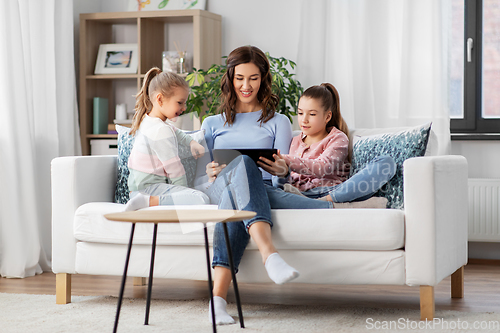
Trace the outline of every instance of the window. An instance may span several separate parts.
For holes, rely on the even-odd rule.
[[[452,24],[453,28],[451,42],[450,89],[451,95],[450,105],[451,131],[454,139],[500,139],[500,0],[454,0],[452,4]],[[463,75],[460,75],[460,66],[464,66]],[[459,52],[452,52],[463,48],[462,56]],[[462,39],[456,35],[465,32]]]

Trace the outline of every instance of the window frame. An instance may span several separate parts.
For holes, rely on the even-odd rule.
[[[483,38],[482,34],[483,26],[483,0],[464,0],[465,7],[464,12],[464,85],[463,87],[464,117],[460,119],[450,119],[450,130],[452,134],[452,139],[470,139],[474,140],[483,139],[500,139],[500,119],[488,119],[482,118],[482,46]],[[467,62],[467,41],[469,37],[473,39],[472,57],[471,62]]]

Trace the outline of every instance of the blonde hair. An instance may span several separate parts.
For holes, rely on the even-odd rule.
[[[139,127],[146,114],[150,113],[153,105],[152,102],[156,93],[159,93],[166,98],[170,98],[174,93],[174,88],[183,88],[189,91],[189,87],[187,81],[177,74],[170,72],[163,72],[157,67],[152,67],[145,75],[142,87],[138,94],[136,96],[135,113],[133,119],[130,135],[134,135]]]

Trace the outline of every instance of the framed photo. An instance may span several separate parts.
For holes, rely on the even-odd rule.
[[[100,44],[94,74],[133,74],[137,73],[138,63],[138,51],[137,44]]]
[[[161,10],[172,10],[195,9],[199,9],[206,10],[206,0],[128,0],[128,11],[138,11]]]

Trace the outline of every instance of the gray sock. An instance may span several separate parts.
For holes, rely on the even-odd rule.
[[[368,199],[363,201],[350,202],[342,203],[332,203],[334,204],[334,208],[338,209],[355,208],[387,208],[387,202],[388,202],[387,198],[379,197],[372,197]]]
[[[287,192],[299,195],[306,197],[307,196],[303,195],[301,191],[292,185],[288,183],[286,184],[284,184],[284,191]]]

